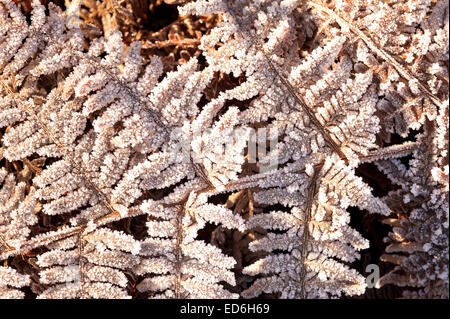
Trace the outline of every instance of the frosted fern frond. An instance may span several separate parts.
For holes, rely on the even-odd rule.
[[[37,207],[36,200],[34,197],[35,189],[33,188],[27,191],[26,179],[29,178],[30,172],[29,167],[25,167],[16,177],[13,173],[9,173],[3,168],[0,169],[0,254],[19,247],[26,242],[30,234],[30,227],[38,222],[34,211]],[[23,181],[18,181],[19,177]]]
[[[45,7],[38,1],[32,0],[33,8],[31,19],[31,24],[27,22],[25,17],[12,0],[2,0],[0,7],[0,19],[1,23],[0,34],[1,45],[0,50],[0,69],[2,81],[11,80],[20,83],[31,74],[35,76],[52,73],[75,64],[78,57],[77,52],[81,51],[82,35],[80,29],[66,29],[64,18],[59,8],[52,4],[49,5],[49,16],[45,12]]]
[[[367,242],[349,226],[349,214],[344,210],[350,205],[382,214],[388,214],[387,206],[371,195],[370,188],[354,175],[354,167],[366,156],[376,149],[375,136],[379,129],[378,120],[374,115],[377,101],[376,87],[372,83],[372,71],[354,71],[352,59],[341,52],[347,44],[348,39],[343,33],[325,42],[302,62],[295,53],[293,11],[299,5],[298,1],[202,1],[186,5],[181,12],[200,14],[220,12],[225,20],[201,40],[208,63],[216,69],[237,76],[245,75],[246,80],[235,91],[246,89],[237,99],[252,99],[250,105],[242,114],[242,121],[246,123],[271,122],[267,127],[272,138],[278,139],[277,148],[266,155],[259,153],[261,173],[263,164],[273,162],[285,164],[284,168],[228,183],[229,191],[253,187],[268,189],[253,193],[255,201],[268,205],[283,204],[289,211],[253,217],[249,222],[249,228],[256,219],[263,224],[262,229],[271,229],[272,223],[284,225],[284,234],[270,234],[250,244],[250,249],[270,252],[269,256],[244,269],[244,274],[263,276],[242,294],[247,297],[255,297],[262,293],[280,292],[283,298],[308,298],[360,294],[365,290],[364,277],[331,258],[336,257],[343,261],[352,261],[359,257],[356,250],[367,248]],[[273,254],[272,250],[283,250],[286,254]],[[298,222],[293,222],[291,216],[296,216]],[[323,228],[314,227],[315,223],[321,224]],[[338,64],[333,63],[340,56]]]
[[[145,256],[141,263],[134,268],[135,273],[139,275],[152,275],[142,280],[136,288],[142,292],[150,292],[150,297],[155,298],[235,298],[239,296],[229,292],[219,283],[225,282],[234,287],[235,279],[232,271],[235,261],[232,257],[224,255],[218,248],[196,239],[197,233],[207,222],[216,222],[220,220],[225,226],[238,228],[239,224],[227,224],[226,220],[233,221],[228,216],[233,214],[227,212],[225,208],[211,206],[207,207],[196,204],[197,191],[191,191],[187,199],[180,203],[173,203],[172,200],[161,202],[148,200],[143,203],[141,209],[149,215],[151,219],[147,223],[149,237],[142,244],[141,255]],[[176,190],[173,196],[185,193],[189,187],[198,188],[198,181],[192,181],[190,185],[186,184]],[[225,214],[218,214],[222,209]]]
[[[441,106],[436,122],[425,121],[424,131],[418,138],[421,143],[421,147],[413,153],[408,169],[397,160],[387,160],[376,163],[384,173],[402,188],[397,191],[393,191],[385,198],[386,202],[396,214],[397,218],[386,219],[386,223],[392,226],[392,231],[386,239],[389,245],[381,259],[394,264],[395,268],[380,279],[378,286],[393,284],[411,289],[404,291],[404,297],[417,298],[448,298],[449,287],[448,274],[449,250],[448,244],[449,202],[449,194],[448,165],[449,161],[448,148],[448,100]]]
[[[341,28],[349,31],[358,40],[357,47],[356,61],[363,63],[377,74],[380,81],[378,88],[378,95],[383,98],[378,100],[377,107],[382,116],[383,138],[390,142],[390,134],[395,133],[405,137],[411,129],[416,130],[422,126],[427,116],[436,116],[438,107],[446,98],[448,90],[448,39],[449,21],[448,0],[434,1],[400,1],[389,3],[376,0],[372,1],[359,1],[351,4],[341,1],[336,2],[330,10],[318,1],[308,3],[317,10],[323,22],[329,23],[329,19],[334,20]]]
[[[101,228],[89,233],[81,233],[76,235],[71,245],[64,245],[64,249],[53,249],[38,256],[37,264],[41,267],[40,275],[40,283],[46,285],[46,289],[39,294],[38,298],[49,299],[100,298],[104,299],[119,298],[130,298],[126,291],[128,280],[124,272],[140,262],[140,258],[136,255],[140,250],[140,243],[131,236],[120,232],[110,230],[106,228]]]
[[[357,251],[368,247],[368,242],[356,231],[348,226],[350,216],[346,209],[350,206],[356,206],[373,212],[386,213],[387,207],[367,191],[367,186],[346,167],[344,162],[334,156],[326,159],[324,164],[313,169],[313,173],[293,173],[285,185],[259,183],[263,188],[266,184],[267,189],[254,194],[255,201],[268,205],[281,204],[289,209],[288,212],[274,211],[267,214],[256,215],[249,220],[249,228],[277,230],[249,244],[252,251],[268,251],[268,256],[257,261],[244,269],[244,273],[251,275],[260,275],[249,289],[243,292],[243,296],[249,298],[257,296],[262,293],[281,292],[281,298],[326,298],[332,296],[339,296],[343,293],[350,295],[360,294],[365,291],[365,278],[341,263],[337,262],[335,258],[345,262],[351,262],[360,257]],[[304,180],[310,181],[305,185]],[[345,190],[352,189],[351,193]]]
[[[32,198],[43,203],[42,213],[50,216],[71,213],[70,224],[55,231],[40,234],[2,254],[4,258],[42,246],[53,249],[40,257],[78,253],[79,257],[76,266],[69,269],[57,259],[52,263],[42,262],[42,267],[49,267],[41,273],[41,282],[52,286],[40,294],[40,298],[83,297],[125,297],[126,278],[118,273],[116,278],[105,278],[109,271],[102,266],[131,269],[136,265],[133,258],[125,258],[121,267],[116,259],[121,254],[102,248],[99,237],[84,235],[87,231],[126,217],[130,217],[147,212],[140,209],[142,204],[130,207],[146,191],[162,189],[178,183],[183,179],[188,179],[188,193],[200,185],[207,186],[210,178],[235,178],[243,156],[239,150],[225,163],[233,165],[231,169],[217,160],[209,163],[207,171],[212,177],[203,174],[205,158],[213,154],[215,145],[199,146],[202,155],[192,156],[200,160],[200,164],[194,164],[189,151],[190,143],[183,145],[178,139],[177,131],[185,128],[191,137],[189,119],[199,114],[197,104],[213,74],[209,69],[198,71],[198,63],[194,58],[158,82],[162,69],[161,61],[156,57],[145,67],[139,53],[139,45],[135,42],[125,49],[120,33],[114,32],[107,37],[93,40],[88,51],[73,52],[78,61],[65,78],[60,80],[48,94],[38,100],[19,90],[27,88],[27,93],[34,91],[25,84],[17,87],[7,83],[2,85],[6,120],[4,124],[12,126],[2,138],[5,158],[11,161],[38,154],[53,160],[32,182],[37,188]],[[194,217],[243,229],[244,222],[225,209],[217,206],[222,212],[217,219],[214,213],[215,206],[204,201],[195,204]],[[200,253],[201,243],[192,243],[196,248],[185,247],[185,254],[197,258],[197,263],[190,261],[182,272],[193,275],[200,271],[210,256],[221,256],[220,250],[208,245]],[[204,274],[202,280],[190,279],[185,282],[186,289],[194,296],[232,296],[215,283],[221,280],[210,280],[211,286],[202,293],[200,283],[208,276]],[[228,127],[228,115],[208,133],[207,129],[214,124],[210,109],[208,115],[198,118],[200,126],[195,126],[202,134],[213,134],[218,140],[222,130]],[[86,263],[88,281],[66,285],[79,275],[84,276],[81,265]],[[234,263],[232,258],[222,257],[228,270]],[[186,240],[192,241],[199,227],[193,229]],[[227,279],[231,285],[234,279],[233,274],[227,271]],[[156,237],[166,234],[163,227],[155,232]],[[236,123],[237,109],[229,113]],[[199,173],[202,180],[192,180]],[[237,141],[241,150],[245,146]],[[187,153],[188,158],[178,158]],[[120,245],[116,250],[125,249]],[[216,163],[223,166],[213,167]]]

